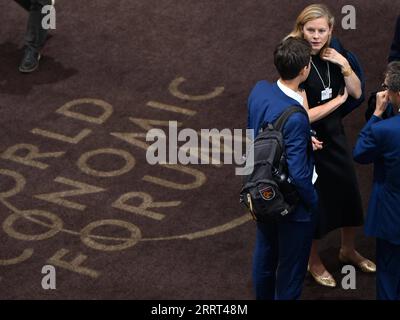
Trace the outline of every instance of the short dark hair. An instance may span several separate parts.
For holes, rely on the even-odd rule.
[[[385,77],[386,75],[386,83],[389,90],[396,92],[400,92],[400,61],[394,61],[390,63],[387,67]]]
[[[290,37],[280,43],[276,48],[274,52],[274,63],[277,70],[280,76],[284,80],[291,80],[297,77],[303,68],[309,65],[311,56],[311,45],[305,40],[301,38]]]

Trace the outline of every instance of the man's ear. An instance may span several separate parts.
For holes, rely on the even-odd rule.
[[[306,66],[302,69],[301,68],[300,75],[302,76],[306,74],[307,73],[310,66],[310,64]]]

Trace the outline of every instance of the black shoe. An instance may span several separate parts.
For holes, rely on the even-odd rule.
[[[32,72],[37,69],[39,65],[39,61],[41,57],[40,53],[36,50],[30,47],[26,47],[23,58],[19,67],[19,71],[23,73],[28,73]]]

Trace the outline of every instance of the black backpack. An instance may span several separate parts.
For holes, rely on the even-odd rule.
[[[246,167],[253,171],[244,177],[242,189],[240,195],[241,202],[245,204],[256,221],[263,222],[269,222],[280,218],[294,211],[300,199],[298,192],[290,180],[288,173],[284,142],[282,130],[288,118],[295,112],[302,112],[308,117],[304,108],[297,106],[290,106],[283,113],[273,124],[269,123],[263,125],[261,131],[252,143],[252,147],[254,147],[254,159],[253,164],[249,163],[252,160],[247,158]]]

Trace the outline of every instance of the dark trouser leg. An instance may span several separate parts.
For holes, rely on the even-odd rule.
[[[30,4],[31,6],[30,0],[13,0],[16,2],[26,10],[29,11],[30,9]]]
[[[283,222],[267,224],[257,223],[256,245],[254,254],[253,273],[253,279],[255,290],[257,300],[292,300],[299,299],[301,294],[304,280],[307,270],[307,265],[315,226],[313,221],[308,222]]]
[[[311,220],[310,222],[287,222],[279,224],[279,264],[276,273],[276,300],[296,300],[300,298],[307,269],[308,260],[310,252],[312,240],[314,233],[314,224]]]
[[[42,14],[41,12],[44,2],[37,0],[31,0],[31,7],[30,7],[28,23],[27,30],[25,38],[25,42],[26,46],[38,51],[43,47],[46,40],[47,34],[47,30],[43,29],[42,24],[42,20],[46,14]]]
[[[377,238],[376,241],[376,249],[377,271],[377,275],[376,280],[377,286],[376,290],[377,296],[377,300],[400,300],[400,245],[396,245],[384,240]]]
[[[258,300],[275,300],[275,291],[276,271],[278,263],[278,226],[274,223],[269,224],[257,223],[256,243],[255,247],[253,265],[253,282],[257,301]]]
[[[42,27],[42,19],[46,16],[47,12],[44,14],[41,13],[43,6],[51,4],[52,0],[30,0],[29,17],[27,30],[25,38],[25,50],[23,58],[19,67],[19,71],[25,73],[29,73],[37,69],[39,65],[40,55],[39,51],[42,49],[46,41],[47,35],[47,30]]]

